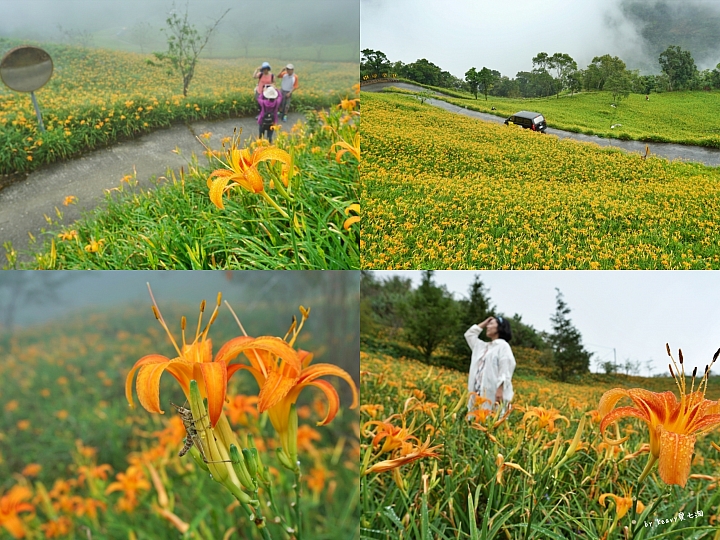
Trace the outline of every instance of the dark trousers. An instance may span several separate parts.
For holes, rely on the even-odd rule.
[[[267,134],[267,138],[270,143],[272,143],[273,133],[274,133],[271,127],[265,127],[261,125],[259,127],[259,138],[262,138],[264,134]]]

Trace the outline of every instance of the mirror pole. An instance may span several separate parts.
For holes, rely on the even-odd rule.
[[[31,90],[30,94],[33,105],[34,106],[40,129],[43,133],[45,131],[45,127],[44,126],[40,109],[36,98],[34,94]]]

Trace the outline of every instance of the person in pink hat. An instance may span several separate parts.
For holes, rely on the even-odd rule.
[[[272,143],[273,131],[271,128],[278,122],[278,113],[283,99],[275,87],[270,85],[265,87],[263,91],[258,95],[257,100],[260,106],[260,113],[258,117],[259,131],[259,137],[261,138],[266,134],[269,142]]]

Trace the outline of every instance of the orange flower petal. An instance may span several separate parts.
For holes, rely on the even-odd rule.
[[[143,366],[150,364],[165,363],[169,362],[171,360],[163,355],[151,354],[143,357],[137,361],[126,377],[126,383],[125,388],[126,398],[131,407],[134,407],[132,388],[133,377],[136,370]]]
[[[634,407],[622,407],[613,410],[604,416],[600,426],[601,434],[604,434],[605,429],[611,424],[626,416],[630,416],[638,418],[650,424],[650,418],[642,411]],[[605,442],[613,443],[613,441],[607,441]],[[620,444],[619,442],[615,442],[615,444]]]
[[[253,367],[242,364],[233,364],[228,366],[227,371],[229,380],[236,371],[243,369],[247,370],[253,375],[257,382],[259,387],[262,387],[266,379],[264,375],[257,369]]]
[[[658,425],[657,432],[660,442],[660,450],[658,466],[658,471],[661,478],[668,485],[675,484],[685,487],[690,471],[694,446],[696,439],[695,435],[688,435],[675,433],[665,430],[662,425]]]
[[[220,416],[224,405],[227,388],[228,373],[226,364],[222,362],[207,362],[199,364],[204,381],[208,402],[208,412],[211,424],[214,428]]]
[[[263,412],[277,404],[283,399],[298,382],[297,378],[284,377],[279,371],[271,371],[262,387],[258,396],[259,400],[258,405],[259,412]]]
[[[328,406],[327,414],[323,420],[317,423],[318,426],[327,424],[334,419],[339,409],[339,397],[334,387],[328,381],[320,380],[309,382],[306,385],[311,385],[321,389],[327,398]]]
[[[164,414],[160,407],[159,392],[159,382],[162,374],[168,366],[170,362],[156,363],[148,365],[142,366],[138,374],[137,381],[137,388],[138,398],[141,404],[147,411]]]
[[[300,373],[302,366],[297,353],[288,343],[278,337],[266,336],[262,336],[254,339],[242,337],[231,340],[222,347],[215,358],[215,362],[222,361],[227,363],[237,356],[241,352],[251,349],[257,349],[270,352],[283,359],[290,368],[291,375],[296,376]]]
[[[213,183],[210,186],[209,198],[218,209],[225,209],[222,201],[222,196],[228,183],[230,182],[230,177],[226,176],[220,176],[211,182]]]
[[[298,384],[306,384],[321,376],[332,375],[340,377],[349,384],[353,393],[353,402],[350,408],[355,408],[359,403],[359,394],[357,388],[353,379],[346,371],[332,364],[315,364],[304,369]]]

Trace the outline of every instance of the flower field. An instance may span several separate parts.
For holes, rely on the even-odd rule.
[[[671,399],[666,402],[668,410],[658,406],[668,391],[680,392],[670,377],[656,378],[590,376],[581,384],[567,384],[521,373],[536,361],[533,350],[513,348],[519,366],[513,381],[515,392],[514,407],[508,415],[481,410],[467,418],[467,374],[377,353],[361,353],[361,534],[363,538],[445,539],[466,538],[471,539],[586,538],[591,539],[720,538],[720,445],[720,431],[698,437],[687,456],[689,469],[686,473],[662,437],[658,443],[639,407],[644,403],[662,433],[662,426],[682,432],[663,415],[671,408]],[[717,428],[720,409],[716,401],[720,396],[717,377],[711,377],[700,410],[710,424]],[[632,394],[636,407],[624,407],[626,399],[612,412],[613,398]],[[696,407],[700,394],[690,394],[690,376],[683,407]],[[685,359],[685,365],[708,365],[710,358]],[[654,466],[655,443],[660,447],[660,467]],[[652,465],[646,478],[639,480],[647,462]],[[668,463],[678,478],[669,477]],[[603,393],[615,387],[622,388],[614,393]],[[692,384],[698,391],[700,376]],[[625,389],[640,387],[643,391]]]
[[[630,154],[509,127],[481,122],[449,113],[406,96],[363,94],[365,105],[362,127],[364,158],[361,167],[363,211],[361,238],[362,268],[375,269],[695,269],[720,268],[720,171],[704,166]]]
[[[549,127],[568,131],[604,137],[652,142],[663,142],[720,148],[720,122],[713,113],[719,98],[718,92],[695,91],[669,92],[651,95],[647,102],[645,96],[632,93],[615,107],[610,106],[614,103],[611,92],[587,92],[571,96],[517,99],[489,96],[487,101],[480,95],[476,101],[472,95],[449,91],[448,95],[438,97],[443,100],[472,110],[496,115],[506,118],[521,110],[537,111],[545,115]],[[441,93],[448,90],[440,88],[434,88]]]
[[[18,252],[8,242],[4,245],[9,268],[20,266],[39,269],[358,269],[360,264],[359,245],[359,104],[357,99],[343,99],[329,111],[309,112],[305,122],[299,122],[287,130],[279,129],[273,146],[264,139],[254,141],[245,148],[238,148],[238,137],[225,137],[222,150],[206,149],[207,165],[201,165],[195,156],[189,156],[188,166],[177,175],[172,170],[156,182],[157,189],[142,190],[135,175],[128,174],[107,194],[105,206],[86,213],[81,219],[70,225],[62,225],[62,211],[56,207],[56,217],[45,216],[49,226],[31,244],[31,262],[18,263]],[[66,204],[78,203],[75,195],[67,195]]]
[[[53,58],[54,74],[46,86],[36,92],[47,131],[43,133],[39,131],[29,94],[13,92],[0,84],[0,175],[29,171],[42,164],[70,158],[89,150],[105,146],[114,142],[178,122],[227,117],[256,115],[258,107],[254,99],[252,74],[258,63],[255,59],[200,59],[187,98],[182,96],[182,81],[178,75],[168,75],[166,68],[149,66],[147,62],[151,55],[49,44],[41,44]],[[301,61],[295,64],[302,83],[293,97],[293,107],[315,108],[332,106],[348,93],[357,79],[358,65],[350,63],[324,63]],[[0,40],[0,55],[21,43],[8,40]],[[273,66],[282,66],[287,60],[268,59]]]
[[[357,395],[349,375],[336,366],[315,362],[301,349],[318,343],[306,330],[299,334],[308,312],[302,307],[297,322],[283,339],[286,328],[278,329],[277,336],[244,337],[225,306],[208,335],[210,306],[202,322],[178,325],[181,314],[194,318],[198,309],[177,304],[161,306],[160,323],[152,318],[148,306],[83,313],[0,336],[0,500],[0,539],[33,538],[151,539],[176,537],[206,539],[256,538],[311,539],[358,538],[358,416],[347,395]],[[243,323],[249,332],[265,325],[274,318],[266,303]],[[270,391],[263,373],[286,387],[297,360],[299,377],[285,397]],[[205,406],[196,389],[206,396],[210,414],[190,417],[188,425],[173,409],[171,402],[187,410]],[[245,351],[227,368],[225,386],[213,383],[229,354]],[[227,453],[224,443],[230,442],[229,458],[220,463],[203,463],[203,456],[218,451]],[[192,428],[203,429],[186,456],[177,456]],[[140,364],[156,372],[149,382],[141,369],[135,384],[131,367],[140,358]],[[163,315],[182,349],[179,355],[168,342]],[[160,380],[157,365],[146,365],[164,358],[166,373]],[[331,383],[321,377],[332,373],[350,382]],[[296,457],[300,468],[288,462],[288,456]],[[150,414],[156,404],[166,413]],[[284,366],[274,354],[282,349]],[[334,386],[343,393],[338,404]],[[183,379],[190,374],[201,383]],[[131,398],[136,408],[127,407]]]

